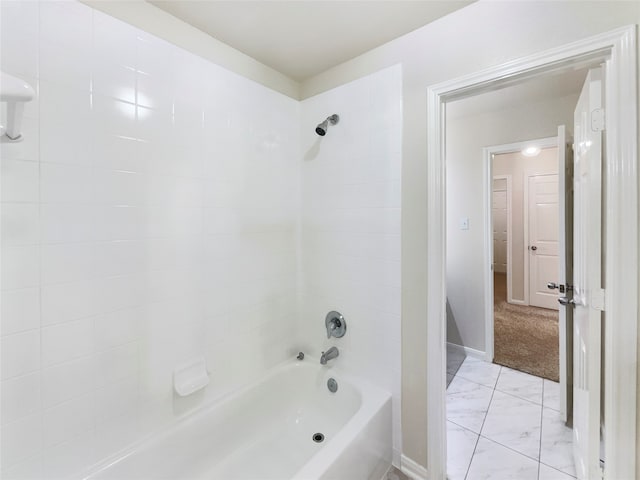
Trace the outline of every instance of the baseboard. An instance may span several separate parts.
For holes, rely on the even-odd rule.
[[[401,455],[401,466],[400,470],[406,475],[415,480],[427,480],[427,469],[421,465],[410,459],[404,455]]]
[[[483,360],[485,360],[485,352],[455,344],[447,342],[447,346],[465,353],[465,355]]]
[[[508,298],[507,301],[507,303],[511,304],[518,305],[528,306],[528,302],[527,304],[524,300],[516,300],[512,298]]]

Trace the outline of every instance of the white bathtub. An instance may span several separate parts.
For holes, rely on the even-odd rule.
[[[94,480],[190,479],[259,480],[312,479],[379,480],[391,463],[391,401],[389,393],[340,374],[334,368],[321,366],[318,360],[307,357],[303,362],[292,361],[279,366],[257,383],[183,419],[174,427],[137,445],[83,478]],[[327,381],[331,376],[338,381],[338,391],[332,394],[327,387]],[[325,435],[323,443],[315,443],[311,437],[318,432]]]

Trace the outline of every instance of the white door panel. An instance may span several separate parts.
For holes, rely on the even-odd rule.
[[[559,243],[558,282],[558,295],[563,298],[566,294],[566,286],[573,284],[573,160],[573,154],[570,137],[564,125],[558,127],[559,203],[559,210],[558,228],[560,232]],[[559,371],[560,383],[560,408],[563,419],[568,425],[572,425],[573,399],[573,307],[560,306],[559,311],[559,353],[560,367]]]
[[[529,305],[552,309],[558,309],[557,294],[547,288],[548,282],[557,282],[558,270],[559,236],[558,222],[559,210],[559,182],[557,173],[528,176],[528,225],[529,247],[528,253],[529,259]]]
[[[507,189],[507,178],[505,177],[500,177],[498,178],[494,178],[493,181],[493,190],[496,191],[506,191]]]
[[[493,208],[507,209],[506,208],[506,201],[507,199],[506,194],[506,190],[502,191],[498,190],[494,190],[493,199]]]
[[[574,239],[573,246],[574,260],[573,264],[574,338],[573,358],[574,390],[573,416],[574,430],[574,455],[578,479],[590,479],[599,477],[601,375],[601,324],[602,312],[598,309],[602,295],[602,223],[601,219],[602,199],[602,132],[594,130],[591,121],[592,112],[602,108],[602,69],[593,69],[589,73],[577,104],[574,117],[575,138],[574,157]]]

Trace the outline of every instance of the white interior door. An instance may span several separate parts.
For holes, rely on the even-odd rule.
[[[557,289],[560,297],[566,297],[567,287],[573,284],[573,156],[570,137],[564,125],[558,127],[559,206],[559,242],[558,281],[550,289]],[[559,356],[560,366],[559,370],[560,384],[560,405],[561,413],[565,422],[571,426],[572,420],[573,396],[573,309],[571,305],[559,307]]]
[[[602,148],[601,120],[603,116],[602,69],[594,69],[589,72],[576,107],[574,119],[575,138],[574,151],[574,249],[573,272],[574,284],[572,301],[574,305],[574,405],[573,409],[574,455],[578,478],[585,479],[599,478],[601,361],[601,325],[604,294],[601,275],[602,263]]]
[[[507,273],[508,228],[510,194],[507,176],[494,176],[493,181],[492,204],[493,254],[493,266],[494,272],[503,273]]]
[[[529,305],[551,309],[558,309],[557,296],[555,292],[549,290],[547,286],[548,282],[556,282],[558,273],[559,233],[559,174],[544,174],[528,176],[528,232],[529,242],[528,246],[529,266]]]

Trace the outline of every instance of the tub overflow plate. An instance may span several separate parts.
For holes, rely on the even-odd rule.
[[[335,393],[338,389],[338,385],[337,381],[333,378],[330,378],[327,382],[327,386],[330,392]]]

